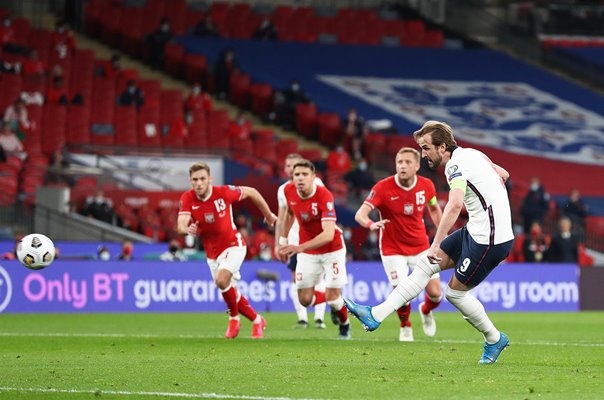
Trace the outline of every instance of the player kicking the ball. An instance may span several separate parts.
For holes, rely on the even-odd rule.
[[[336,225],[336,215],[333,196],[329,190],[315,183],[315,168],[311,161],[300,160],[294,164],[292,181],[285,186],[284,192],[287,203],[287,210],[279,220],[279,231],[284,235],[288,234],[295,218],[299,225],[299,245],[281,245],[280,253],[285,256],[297,254],[296,281],[300,303],[306,307],[327,302],[339,321],[339,338],[350,339],[350,323],[341,293],[341,288],[347,284],[346,251],[340,229]],[[325,275],[326,292],[315,291],[315,287],[319,282]]]
[[[425,257],[430,247],[423,218],[425,208],[427,208],[433,223],[438,226],[443,212],[437,202],[434,184],[428,179],[417,175],[420,165],[420,155],[417,150],[407,147],[399,150],[395,158],[396,174],[380,181],[372,189],[367,198],[356,213],[355,218],[360,225],[369,229],[379,231],[379,248],[384,269],[391,284],[395,287],[408,275],[410,269],[415,269],[419,259]],[[442,296],[439,274],[435,273],[431,278],[426,288],[425,301],[418,305],[424,333],[432,338],[436,332],[436,324],[432,311],[440,304]],[[409,317],[412,306],[408,303],[396,310],[400,320],[399,341],[413,341],[413,333]],[[369,218],[369,214],[373,209],[378,209],[380,221],[374,222]]]
[[[448,284],[446,299],[456,307],[470,324],[484,335],[485,342],[480,364],[490,364],[496,362],[501,353],[509,344],[509,338],[497,329],[487,315],[483,305],[469,291],[483,281],[494,268],[508,256],[513,244],[510,206],[504,183],[510,177],[507,171],[494,163],[483,153],[474,149],[457,147],[451,127],[444,122],[428,121],[414,135],[428,164],[434,169],[445,162],[445,174],[450,187],[449,200],[445,208],[433,242],[426,257],[420,259],[414,271],[398,285],[383,303],[375,307],[363,306],[346,299],[348,309],[371,331],[377,329],[386,317],[419,295],[429,282],[432,275],[444,269],[455,268],[455,272]],[[470,217],[467,225],[447,236],[457,219],[464,204]]]
[[[199,235],[207,255],[207,260],[212,276],[224,299],[229,311],[229,323],[225,335],[226,339],[233,339],[238,336],[241,324],[239,314],[243,315],[252,322],[252,338],[262,338],[266,323],[265,319],[256,313],[245,297],[237,289],[237,282],[240,278],[240,268],[246,255],[247,249],[245,241],[234,225],[232,214],[232,203],[249,198],[262,213],[267,224],[273,225],[277,219],[260,193],[254,188],[242,186],[213,186],[210,174],[210,168],[207,163],[197,162],[189,167],[189,177],[192,188],[181,196],[177,227],[178,233],[182,235]]]

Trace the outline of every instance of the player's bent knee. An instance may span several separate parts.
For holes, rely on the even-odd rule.
[[[446,292],[445,296],[447,300],[448,301],[452,304],[455,304],[461,302],[467,294],[469,292],[465,291],[461,291],[455,290],[449,287],[448,286]]]

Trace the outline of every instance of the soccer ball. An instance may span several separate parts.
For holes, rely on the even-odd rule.
[[[39,270],[44,268],[51,264],[55,256],[55,247],[51,239],[44,235],[35,233],[26,236],[20,241],[17,247],[17,256],[21,263],[26,267],[33,270]]]

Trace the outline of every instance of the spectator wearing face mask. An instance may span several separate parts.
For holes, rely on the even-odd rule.
[[[211,98],[207,93],[203,91],[200,84],[197,83],[192,86],[191,91],[189,95],[185,101],[185,110],[190,111],[194,113],[203,110],[206,114],[212,111],[213,106]]]
[[[255,258],[256,259],[260,261],[269,261],[273,260],[273,250],[270,244],[268,243],[262,243],[260,246],[258,254]]]
[[[133,259],[133,250],[134,250],[132,241],[128,239],[123,239],[122,244],[121,252],[118,257],[118,260],[127,261],[132,261]]]
[[[246,118],[245,113],[239,112],[235,120],[231,121],[229,125],[228,132],[229,139],[233,147],[237,149],[237,144],[240,143],[249,141],[251,137],[252,123]]]
[[[165,17],[161,19],[159,27],[146,38],[149,45],[150,64],[154,68],[160,69],[163,67],[164,57],[164,50],[165,46],[174,36],[170,26],[169,20]]]
[[[549,204],[550,196],[541,184],[539,178],[533,177],[530,183],[529,191],[523,201],[522,210],[522,214],[524,222],[524,232],[525,234],[529,233],[533,222],[538,222],[541,227],[545,217],[549,209]]]
[[[365,159],[361,159],[356,168],[345,175],[345,179],[349,186],[349,190],[358,198],[364,199],[375,184],[375,179],[372,173],[368,168],[368,164]]]
[[[362,150],[364,141],[368,133],[368,128],[363,118],[358,115],[356,109],[352,108],[348,111],[347,119],[344,122],[344,130],[346,134],[350,139],[351,147],[351,154],[354,160],[360,160],[362,157]]]
[[[361,253],[364,260],[371,261],[381,261],[380,249],[377,244],[378,240],[378,233],[375,231],[370,231],[368,235],[367,241],[363,242],[361,249]]]
[[[310,100],[302,89],[299,81],[294,79],[290,82],[290,86],[286,89],[275,93],[275,112],[270,115],[270,118],[282,126],[287,129],[293,129],[295,122],[296,105],[299,104],[308,103]]]
[[[186,261],[187,259],[185,255],[181,251],[180,241],[174,239],[169,242],[168,250],[160,255],[160,260],[165,262],[182,261]]]
[[[108,261],[111,259],[111,255],[107,247],[105,246],[99,246],[98,250],[97,251],[97,259],[101,261]]]
[[[214,73],[216,90],[220,99],[224,99],[229,91],[231,73],[237,69],[238,69],[238,64],[235,57],[235,53],[233,49],[227,49],[219,56],[214,69]]]
[[[123,106],[136,106],[137,108],[141,107],[144,103],[144,93],[136,86],[136,82],[133,80],[128,80],[127,87],[124,92],[121,93],[118,99],[118,105]]]

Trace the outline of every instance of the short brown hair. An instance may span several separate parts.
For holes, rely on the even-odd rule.
[[[200,170],[204,170],[207,171],[208,175],[210,175],[210,168],[208,164],[204,162],[197,162],[193,164],[192,164],[189,169],[189,176],[190,176],[194,173]]]
[[[314,164],[310,161],[305,159],[301,159],[301,160],[295,163],[293,167],[293,169],[297,168],[298,167],[305,167],[310,169],[313,173],[315,172],[315,168]]]
[[[421,161],[420,160],[420,153],[416,149],[409,147],[403,147],[397,152],[397,156],[399,154],[409,153],[413,154],[417,162]]]
[[[431,134],[432,144],[437,147],[444,143],[446,147],[446,150],[452,152],[458,146],[454,138],[452,129],[447,123],[436,121],[426,121],[420,130],[413,132],[414,139],[418,142],[420,138],[427,134]]]

